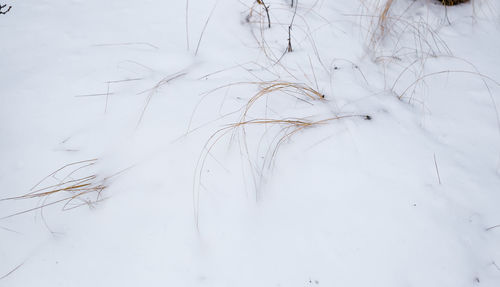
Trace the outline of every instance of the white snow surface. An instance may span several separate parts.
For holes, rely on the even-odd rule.
[[[299,0],[293,9],[286,0],[268,0],[271,29],[262,6],[251,0],[190,0],[186,20],[186,1],[74,0],[5,0],[13,9],[0,17],[0,199],[0,233],[0,286],[384,286],[466,287],[473,286],[500,286],[500,220],[500,4],[495,0],[478,0],[446,9],[430,0],[395,0],[388,14],[386,29],[377,28],[385,1]],[[94,175],[86,183],[107,186],[98,195],[96,191],[65,200],[81,191],[65,190],[32,198],[19,196],[55,190],[42,188]],[[317,95],[290,87],[261,95],[258,91],[287,82],[319,91]],[[289,26],[296,11],[291,33],[292,52],[286,53]]]

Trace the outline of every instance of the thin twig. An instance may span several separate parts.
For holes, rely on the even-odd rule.
[[[78,95],[73,96],[75,97],[92,97],[101,96],[114,95],[114,93],[97,93],[96,94],[92,94]]]
[[[494,265],[497,270],[500,271],[500,267],[497,265],[495,261],[494,262],[493,260],[492,265]]]
[[[106,96],[104,113],[108,112],[107,111],[109,97],[110,91],[110,82],[108,82],[107,85],[107,89]]]
[[[500,224],[497,225],[493,226],[492,226],[488,228],[486,228],[486,231],[489,231],[496,228],[500,227]]]
[[[262,5],[264,8],[267,15],[268,21],[268,28],[271,28],[271,24],[269,12],[269,6],[266,5],[263,0],[256,0],[258,4]]]
[[[137,81],[145,79],[143,78],[130,78],[130,79],[115,80],[109,81],[104,82],[106,83],[110,83],[108,84],[115,83],[119,83],[133,81]]]
[[[409,89],[414,86],[419,82],[428,77],[430,77],[436,75],[448,73],[458,73],[471,74],[476,75],[483,79],[486,79],[494,83],[498,86],[500,86],[500,82],[499,82],[492,78],[488,76],[481,73],[471,71],[461,70],[445,70],[443,71],[435,72],[427,74],[422,76],[417,79],[402,92],[397,98],[402,99]]]
[[[5,8],[6,6],[6,4],[2,5],[0,5],[0,14],[5,14],[9,12],[11,10],[12,6],[9,6],[7,10],[2,12],[1,9]]]
[[[21,267],[25,262],[22,262],[13,269],[6,274],[1,277],[0,276],[0,280],[3,280],[4,279],[13,273]]]
[[[434,153],[433,158],[434,156],[434,162],[437,175],[439,184],[441,185],[441,182],[440,175],[436,159],[436,155]]]
[[[291,42],[291,32],[293,25],[295,17],[297,13],[298,4],[298,0],[297,0],[296,7],[295,5],[295,10],[290,24],[288,28],[288,43],[287,52],[292,52],[293,50]],[[293,0],[292,1],[291,7],[293,7]]]

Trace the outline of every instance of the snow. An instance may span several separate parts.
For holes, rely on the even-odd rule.
[[[384,37],[370,43],[371,35],[381,36],[377,25],[384,1],[299,1],[291,34],[293,51],[287,54],[288,27],[296,9],[289,7],[290,1],[265,1],[270,10],[271,29],[262,7],[250,0],[188,1],[189,50],[186,41],[186,1],[75,1],[28,0],[11,2],[12,10],[0,17],[0,199],[27,195],[32,187],[61,167],[65,168],[42,182],[39,188],[93,175],[92,186],[107,185],[101,194],[85,194],[80,199],[104,201],[67,210],[81,203],[78,198],[11,216],[70,196],[64,191],[45,198],[0,200],[0,286],[297,286],[500,286],[500,208],[500,69],[500,5],[493,0],[479,0],[446,9],[432,1],[394,0]],[[254,95],[278,82],[311,87],[326,98],[297,94],[293,87],[267,94],[248,105]],[[288,122],[251,123],[231,129],[231,123],[267,119],[317,123],[297,130]]]

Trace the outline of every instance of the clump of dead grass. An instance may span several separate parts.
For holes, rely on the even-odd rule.
[[[260,99],[266,96],[269,96],[277,94],[277,92],[291,96],[302,101],[313,100],[324,100],[326,96],[313,88],[305,84],[299,83],[294,83],[286,81],[270,81],[266,82],[256,82],[260,87],[260,91],[248,100],[241,118],[241,122],[245,122],[247,117],[248,113],[253,105]]]
[[[262,184],[265,172],[271,170],[281,146],[289,140],[295,135],[304,130],[328,124],[338,120],[356,117],[371,121],[371,117],[367,115],[340,115],[316,120],[312,120],[305,118],[274,119],[270,118],[264,119],[255,119],[233,123],[229,124],[213,133],[206,142],[198,159],[196,166],[193,184],[193,206],[196,226],[199,227],[200,193],[200,186],[202,186],[202,178],[207,159],[214,147],[220,142],[222,138],[229,134],[233,135],[238,134],[241,136],[242,142],[239,150],[245,154],[254,184],[255,194],[255,200],[259,201],[259,190]],[[253,126],[268,129],[275,127],[280,131],[274,137],[274,142],[269,145],[263,157],[264,161],[259,165],[251,160],[250,152],[246,140],[246,129]]]
[[[368,21],[366,27],[368,39],[368,50],[372,55],[375,62],[396,61],[419,59],[423,61],[428,57],[437,57],[441,55],[453,55],[445,41],[441,38],[435,27],[431,24],[427,18],[412,13],[412,7],[416,2],[411,2],[406,6],[394,0],[387,0],[385,1],[372,1],[369,3],[363,0],[364,6],[364,10],[360,16]]]
[[[438,17],[433,18],[428,16],[424,18],[418,11],[423,7],[413,7],[417,5],[429,5],[425,3],[412,1],[378,0],[368,1],[362,0],[364,13],[360,17],[369,21],[366,27],[368,38],[367,52],[371,55],[374,62],[382,66],[385,80],[392,83],[389,89],[400,99],[407,99],[410,103],[414,98],[418,87],[425,85],[425,80],[436,75],[459,73],[480,76],[489,92],[485,79],[496,84],[494,80],[481,73],[473,66],[474,70],[458,70],[448,69],[440,71],[428,71],[427,64],[430,60],[437,58],[451,58],[465,61],[469,64],[466,60],[456,58],[446,43],[441,37],[439,31],[444,24],[444,19],[438,21]],[[470,1],[462,0],[435,0],[446,6],[458,5]],[[396,91],[396,85],[404,86],[401,92]],[[445,16],[447,20],[447,11],[445,6]]]
[[[336,121],[348,118],[362,118],[366,120],[372,119],[367,115],[342,115],[322,116],[275,118],[263,117],[251,118],[250,114],[257,102],[267,97],[285,96],[296,101],[302,101],[312,105],[326,103],[325,95],[307,84],[284,81],[264,81],[260,82],[247,82],[235,83],[230,85],[249,84],[255,85],[259,88],[256,94],[248,99],[245,105],[239,110],[240,116],[238,121],[225,125],[213,133],[204,144],[196,165],[193,183],[193,201],[196,225],[198,227],[200,196],[200,187],[203,186],[202,179],[207,160],[213,150],[225,136],[231,135],[231,141],[238,139],[242,159],[245,158],[254,183],[255,199],[259,199],[259,191],[265,174],[271,171],[281,146],[301,131],[329,124]],[[248,143],[247,129],[256,128],[266,133],[272,130],[276,132],[262,154],[260,163],[253,160],[258,155],[251,155],[251,150]],[[221,88],[231,86],[227,85],[211,90],[212,92]],[[257,152],[260,148],[260,142]]]
[[[44,208],[50,206],[60,204],[62,205],[61,209],[64,211],[70,210],[82,206],[87,206],[92,209],[98,203],[106,199],[102,193],[108,188],[110,179],[122,172],[120,172],[110,176],[104,177],[95,172],[95,167],[99,161],[98,159],[90,159],[67,164],[51,173],[45,177],[30,189],[30,192],[22,195],[8,198],[0,199],[0,201],[27,200],[33,200],[37,201],[36,206],[1,218],[4,219],[39,210],[42,214]]]

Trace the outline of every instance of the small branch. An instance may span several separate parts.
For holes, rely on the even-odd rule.
[[[0,280],[3,280],[4,279],[13,273],[21,267],[25,262],[22,262],[9,272],[1,277],[0,276]],[[4,14],[3,12],[2,14]]]
[[[108,103],[110,92],[110,84],[108,81],[107,85],[107,89],[105,101],[105,106],[104,113],[108,112],[107,111]]]
[[[288,29],[288,43],[287,52],[292,52],[293,50],[291,42],[291,32],[292,26],[289,26]]]
[[[438,167],[435,154],[434,155],[434,159],[435,167],[438,179],[438,183],[441,185],[442,184],[441,181]]]
[[[492,226],[488,228],[486,228],[486,231],[489,231],[495,228],[496,228],[500,227],[500,224],[494,226]]]
[[[271,28],[271,24],[269,12],[269,6],[266,6],[263,0],[256,0],[258,4],[262,5],[264,8],[267,15],[268,21],[268,28]]]
[[[288,28],[288,43],[287,52],[292,52],[293,50],[291,42],[291,32],[293,25],[294,21],[297,11],[298,4],[298,0],[297,1],[294,12],[292,19]],[[292,8],[293,6],[293,0],[292,1]]]
[[[9,6],[6,11],[1,11],[3,9],[8,5],[6,4],[2,5],[0,5],[0,10],[0,14],[5,14],[9,12],[11,10],[12,6]]]
[[[499,271],[500,271],[500,267],[497,265],[495,261],[494,262],[493,260],[492,265],[496,267],[495,268]]]

